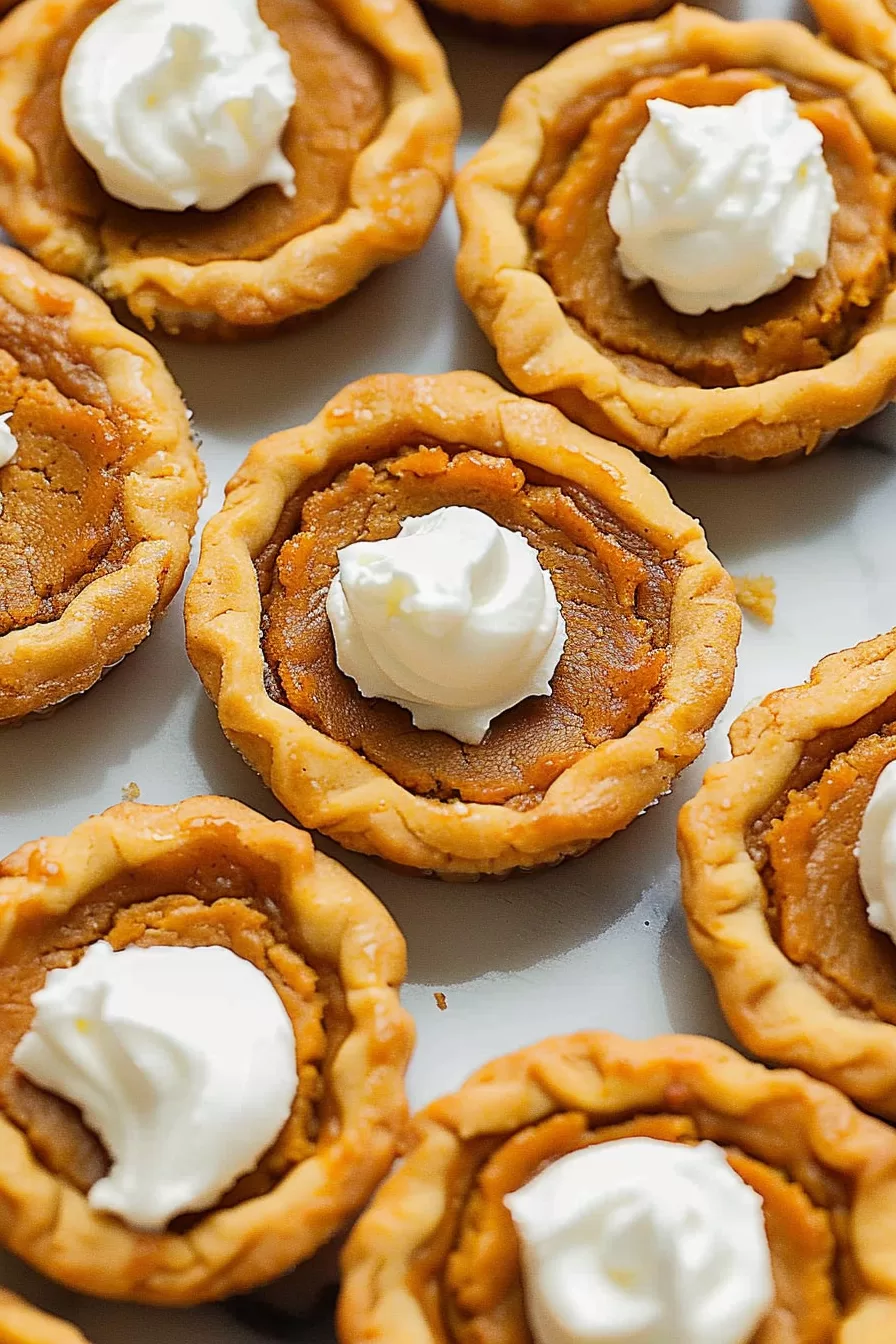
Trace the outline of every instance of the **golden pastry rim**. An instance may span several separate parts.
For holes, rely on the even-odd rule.
[[[681,810],[677,840],[682,864],[682,896],[693,947],[713,978],[725,1016],[744,1045],[762,1057],[800,1068],[834,1085],[866,1107],[896,1121],[896,1026],[855,1017],[835,1007],[808,981],[774,941],[763,912],[765,886],[745,846],[746,830],[782,793],[805,745],[827,730],[855,723],[896,693],[896,630],[822,659],[804,684],[772,693],[759,705],[740,714],[730,731],[733,759],[711,767],[698,794]]]
[[[0,246],[0,294],[22,312],[65,314],[72,340],[103,381],[114,404],[147,429],[144,449],[131,452],[131,467],[122,476],[122,501],[132,545],[128,558],[118,570],[88,583],[56,619],[0,634],[0,725],[50,708],[96,683],[104,671],[132,651],[149,633],[153,621],[164,612],[183,580],[206,478],[195,444],[181,393],[156,350],[144,338],[119,325],[105,302],[75,281],[52,274],[16,250]]]
[[[753,386],[719,389],[662,386],[628,375],[572,328],[546,279],[536,272],[532,244],[515,213],[541,155],[545,127],[580,90],[595,86],[599,76],[640,62],[644,73],[668,60],[699,62],[723,53],[727,66],[775,66],[840,89],[876,147],[896,154],[896,96],[879,73],[831,48],[798,23],[783,20],[727,21],[708,11],[679,6],[657,21],[613,28],[582,40],[516,86],[505,102],[495,134],[459,173],[454,191],[463,235],[456,269],[459,289],[494,347],[504,372],[523,393],[547,398],[587,427],[657,456],[759,459],[813,451],[835,431],[860,423],[896,395],[896,281],[892,285],[877,326],[864,334],[849,352],[820,369],[789,373]]]
[[[487,1064],[454,1093],[431,1104],[415,1119],[416,1145],[380,1189],[354,1229],[343,1252],[338,1326],[344,1344],[437,1344],[407,1278],[414,1260],[419,1281],[421,1257],[439,1228],[446,1211],[445,1193],[452,1164],[478,1135],[507,1135],[561,1110],[582,1110],[613,1123],[632,1110],[676,1112],[665,1096],[668,1088],[683,1084],[717,1114],[737,1116],[779,1100],[788,1118],[787,1138],[855,1182],[850,1232],[865,1291],[847,1319],[849,1344],[877,1344],[896,1328],[896,1261],[889,1232],[896,1189],[896,1137],[888,1127],[861,1112],[831,1088],[793,1070],[773,1071],[748,1061],[718,1042],[702,1037],[670,1036],[635,1042],[597,1031],[553,1038]],[[445,1260],[423,1280],[429,1287]]]
[[[431,376],[377,375],[347,386],[307,425],[276,434],[255,445],[227,488],[225,506],[205,527],[197,570],[186,594],[187,649],[231,742],[302,824],[321,831],[345,846],[410,867],[444,874],[475,875],[541,865],[580,852],[624,827],[669,788],[674,777],[701,752],[705,734],[729,696],[741,620],[730,578],[707,547],[700,525],[675,507],[662,484],[627,449],[596,438],[548,406],[522,399],[478,373],[455,373]],[[385,457],[397,433],[462,444],[530,463],[583,486],[643,535],[654,537],[666,553],[676,551],[684,567],[674,591],[671,626],[672,662],[660,702],[624,737],[598,746],[559,776],[540,803],[525,811],[501,805],[438,801],[411,793],[347,745],[332,740],[266,693],[259,635],[262,609],[253,561],[270,538],[287,501],[305,480],[360,460],[376,435]]]
[[[164,257],[136,257],[107,265],[98,230],[42,205],[34,188],[38,168],[33,151],[18,133],[18,112],[33,90],[45,52],[61,22],[80,7],[84,0],[28,0],[0,23],[0,220],[13,237],[49,268],[93,284],[109,301],[121,299],[150,330],[157,324],[167,333],[218,339],[267,328],[324,307],[351,291],[374,269],[421,249],[434,226],[450,187],[461,114],[443,50],[426,25],[413,0],[326,0],[347,27],[384,57],[391,74],[391,109],[378,135],[358,156],[351,175],[350,204],[337,219],[295,237],[265,259],[213,261],[195,265]]]
[[[502,25],[513,28],[554,25],[601,27],[633,19],[639,15],[649,17],[668,7],[672,0],[432,0],[441,9],[464,15],[478,22]]]
[[[337,969],[355,1026],[340,1048],[333,1069],[333,1091],[342,1121],[340,1132],[291,1170],[269,1193],[206,1214],[185,1234],[136,1232],[117,1218],[92,1211],[84,1195],[46,1169],[33,1154],[22,1131],[0,1114],[0,1190],[6,1211],[2,1231],[3,1244],[42,1272],[77,1291],[97,1296],[160,1305],[189,1305],[249,1290],[284,1274],[324,1245],[365,1202],[390,1167],[406,1135],[407,1115],[404,1080],[415,1031],[397,993],[406,972],[406,943],[394,922],[374,894],[342,866],[314,849],[310,836],[287,823],[272,821],[227,798],[199,797],[166,807],[123,803],[82,823],[67,836],[46,838],[25,845],[0,864],[0,898],[6,915],[0,935],[0,959],[21,906],[33,919],[36,903],[56,918],[114,876],[192,843],[198,831],[216,832],[218,845],[261,855],[280,871],[282,886],[274,899],[291,906],[316,957]]]
[[[84,1335],[73,1325],[34,1307],[20,1296],[0,1287],[0,1338],[8,1344],[89,1344]]]
[[[836,45],[855,57],[865,61],[879,69],[887,76],[891,84],[896,84],[896,16],[882,0],[807,0],[823,30]]]

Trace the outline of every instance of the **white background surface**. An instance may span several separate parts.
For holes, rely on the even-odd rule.
[[[896,455],[896,416],[886,416],[855,438],[797,466],[721,476],[665,466],[660,471],[678,505],[702,518],[711,546],[733,573],[770,573],[778,584],[778,613],[772,630],[746,620],[735,694],[701,761],[682,777],[673,795],[591,855],[540,875],[463,887],[399,875],[324,843],[371,885],[395,915],[409,940],[410,978],[404,999],[416,1018],[420,1042],[409,1080],[415,1106],[451,1088],[486,1059],[554,1032],[601,1026],[641,1037],[670,1029],[726,1036],[709,982],[690,950],[679,907],[674,828],[678,805],[695,790],[707,762],[725,753],[724,728],[751,698],[803,678],[817,657],[896,625]],[[223,486],[255,439],[310,418],[328,397],[353,378],[378,371],[433,372],[465,367],[497,373],[491,351],[455,291],[456,222],[450,206],[424,253],[373,277],[359,292],[297,333],[254,345],[199,348],[164,342],[164,352],[194,412],[211,484],[203,518],[220,508]],[[0,735],[0,853],[40,835],[65,832],[88,814],[119,802],[123,786],[135,781],[145,802],[170,802],[205,791],[233,796],[273,817],[285,816],[263,785],[228,746],[184,653],[180,600],[146,643],[94,690],[53,717]],[[7,1259],[0,1259],[0,1279],[47,1308],[76,1320],[95,1344],[248,1344],[260,1336],[234,1323],[225,1308],[165,1313],[77,1299]],[[551,55],[550,46],[480,37],[439,21],[465,109],[464,157],[487,136],[509,87]],[[729,17],[799,16],[784,0],[714,5]],[[290,1338],[330,1344],[330,1330],[298,1325]],[[434,992],[445,992],[448,1011],[437,1010]]]

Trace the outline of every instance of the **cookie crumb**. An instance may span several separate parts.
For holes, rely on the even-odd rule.
[[[131,782],[122,788],[121,793],[122,802],[135,802],[139,800],[141,791],[136,783]]]
[[[443,1012],[447,1010],[447,1000],[445,994],[441,992],[435,992],[434,996],[436,1004],[439,1010]]]
[[[774,620],[776,603],[776,587],[774,578],[767,575],[734,576],[736,598],[742,609],[767,625],[772,626]]]

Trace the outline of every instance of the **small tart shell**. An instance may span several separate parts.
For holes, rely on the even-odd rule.
[[[885,73],[891,84],[896,84],[896,15],[884,0],[807,0],[828,37],[838,46],[852,55],[871,64]]]
[[[162,1305],[189,1305],[247,1291],[286,1273],[326,1244],[362,1206],[388,1170],[406,1134],[407,1114],[403,1080],[413,1044],[413,1025],[399,1003],[398,990],[406,971],[406,949],[400,932],[374,895],[340,865],[316,851],[307,835],[286,823],[269,821],[241,804],[209,796],[167,807],[121,804],[79,825],[69,836],[28,843],[0,864],[0,900],[4,914],[0,950],[2,960],[19,923],[64,915],[114,879],[149,864],[194,862],[195,844],[205,842],[230,865],[256,856],[275,868],[280,879],[269,895],[300,932],[298,949],[339,978],[352,1026],[326,1071],[324,1104],[330,1117],[313,1155],[298,1164],[267,1194],[203,1214],[187,1232],[145,1233],[92,1209],[83,1194],[42,1166],[19,1127],[0,1116],[0,1194],[5,1212],[0,1237],[6,1246],[40,1271],[75,1290],[92,1295]]]
[[[668,7],[670,0],[434,0],[440,8],[465,15],[479,22],[499,24],[517,28],[547,25],[560,25],[595,28],[639,17],[649,17]]]
[[[87,689],[148,636],[154,620],[163,613],[181,584],[189,557],[191,539],[205,487],[205,476],[180,392],[158,353],[146,340],[120,325],[104,302],[80,284],[52,274],[10,247],[0,247],[0,295],[24,315],[64,317],[71,340],[93,365],[116,407],[141,428],[142,442],[128,454],[128,469],[122,479],[123,511],[133,546],[123,566],[85,586],[58,618],[0,635],[0,726],[50,708]]]
[[[356,1226],[343,1253],[343,1283],[337,1323],[343,1344],[439,1344],[448,1337],[433,1328],[454,1226],[464,1197],[464,1166],[484,1140],[511,1135],[559,1112],[584,1112],[593,1125],[614,1125],[627,1116],[660,1112],[709,1111],[755,1130],[777,1155],[777,1163],[798,1172],[824,1166],[844,1176],[852,1189],[851,1238],[858,1275],[854,1305],[838,1336],[843,1344],[879,1344],[896,1332],[896,1259],[892,1239],[892,1211],[896,1197],[896,1138],[887,1127],[866,1116],[831,1089],[795,1071],[770,1072],[711,1039],[669,1036],[634,1043],[606,1033],[593,1032],[551,1039],[487,1065],[454,1094],[432,1104],[416,1118],[416,1147],[381,1189]]]
[[[0,1288],[0,1344],[88,1344],[83,1334],[73,1326],[34,1308],[17,1296]]]
[[[824,733],[856,723],[896,694],[896,630],[824,659],[813,669],[809,682],[774,693],[735,720],[730,733],[733,759],[709,769],[700,793],[681,810],[678,847],[682,864],[683,899],[693,947],[712,975],[726,1018],[747,1048],[772,1061],[797,1066],[837,1086],[867,1108],[896,1121],[896,1027],[881,1021],[869,1021],[840,1010],[806,979],[774,941],[765,916],[765,887],[746,846],[747,831],[785,792],[806,747]]]
[[[676,775],[702,751],[704,736],[730,695],[741,622],[731,579],[708,550],[700,525],[675,507],[661,483],[631,453],[567,422],[554,408],[516,397],[479,373],[456,373],[432,377],[376,376],[346,387],[306,426],[276,434],[256,445],[228,487],[225,507],[205,528],[198,569],[186,595],[187,651],[217,709],[225,734],[302,824],[321,831],[348,848],[444,875],[496,874],[546,864],[583,851],[621,829],[669,788]],[[383,457],[415,436],[477,449],[539,468],[584,488],[632,528],[683,563],[672,600],[670,663],[657,703],[625,737],[602,743],[560,774],[540,803],[524,811],[508,806],[435,800],[411,793],[353,749],[320,733],[290,708],[275,702],[265,690],[265,663],[259,640],[262,609],[254,562],[273,535],[287,502],[309,479],[337,473],[353,462]]]
[[[839,91],[878,152],[896,154],[896,99],[881,75],[827,47],[799,24],[783,21],[728,22],[706,11],[679,6],[661,20],[611,29],[576,44],[516,87],[504,104],[497,131],[459,174],[455,194],[463,232],[457,270],[460,291],[495,348],[502,369],[521,391],[553,402],[572,418],[591,429],[658,456],[757,460],[813,452],[835,431],[857,424],[878,410],[896,394],[896,292],[891,292],[874,321],[848,353],[821,368],[790,373],[753,386],[714,389],[658,385],[627,373],[575,331],[546,279],[538,273],[532,240],[516,214],[542,154],[546,130],[576,96],[622,78],[630,81],[683,64],[783,70]]]
[[[147,328],[212,340],[269,329],[285,320],[323,308],[353,290],[372,270],[421,249],[431,232],[450,186],[461,116],[443,50],[426,25],[413,0],[326,0],[345,25],[383,57],[391,72],[391,109],[377,137],[358,155],[351,177],[349,204],[339,217],[292,239],[263,260],[223,260],[194,265],[161,256],[134,255],[108,263],[96,226],[44,206],[36,191],[38,166],[34,153],[18,132],[19,112],[33,90],[58,30],[84,0],[28,0],[0,25],[0,223],[47,267],[90,283],[109,300],[122,299]]]

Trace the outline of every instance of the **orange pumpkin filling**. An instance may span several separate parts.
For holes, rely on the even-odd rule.
[[[733,1169],[762,1196],[775,1283],[775,1305],[750,1344],[833,1344],[841,1316],[838,1288],[849,1280],[851,1260],[847,1242],[848,1196],[838,1177],[817,1167],[796,1173],[780,1169],[776,1153],[766,1152],[758,1140],[759,1127],[699,1109],[690,1114],[643,1115],[622,1119],[618,1124],[594,1128],[587,1114],[563,1111],[504,1140],[482,1139],[467,1147],[463,1165],[455,1169],[442,1236],[452,1239],[439,1302],[419,1296],[434,1331],[441,1318],[448,1325],[451,1344],[531,1344],[515,1229],[503,1198],[530,1181],[545,1165],[581,1148],[608,1141],[636,1137],[691,1144],[707,1138],[722,1145]],[[431,1245],[420,1265],[418,1290],[445,1255],[444,1243]]]
[[[75,596],[90,582],[121,567],[132,546],[122,508],[122,479],[134,433],[127,416],[115,406],[102,379],[71,341],[63,318],[22,312],[0,298],[0,413],[13,412],[8,423],[19,447],[11,462],[0,470],[0,635],[59,617]]]
[[[556,778],[595,745],[626,734],[651,708],[665,676],[671,599],[680,566],[626,527],[583,490],[502,458],[455,447],[425,446],[405,450],[382,462],[356,464],[333,481],[296,498],[258,563],[264,615],[262,634],[270,692],[330,738],[350,745],[413,793],[526,808],[538,802]],[[480,746],[465,745],[444,734],[414,729],[409,712],[389,702],[362,698],[354,683],[338,669],[324,601],[338,567],[337,550],[359,540],[374,541],[395,537],[405,517],[422,515],[452,504],[482,509],[501,525],[523,534],[551,575],[567,626],[567,645],[553,678],[551,696],[530,698],[496,719]]]
[[[277,186],[260,187],[223,211],[174,213],[137,209],[110,197],[68,137],[62,116],[60,87],[71,51],[84,30],[114,0],[86,0],[57,32],[35,90],[20,112],[19,133],[34,151],[39,167],[39,197],[51,210],[99,225],[103,250],[110,264],[120,255],[164,256],[192,265],[227,259],[258,260],[270,256],[290,240],[339,216],[348,204],[351,173],[358,154],[376,137],[389,111],[389,86],[384,64],[373,50],[347,31],[322,0],[259,0],[259,12],[290,56],[298,95],[281,145],[296,174],[296,195],[288,199]]]
[[[660,74],[602,88],[567,105],[548,132],[543,155],[519,214],[532,233],[537,263],[576,330],[628,373],[653,382],[714,388],[752,385],[791,371],[817,368],[846,352],[888,287],[896,238],[892,226],[896,179],[883,169],[869,141],[845,102],[822,87],[801,83],[781,73],[732,70],[714,72],[704,67]],[[748,92],[783,84],[823,135],[825,156],[840,206],[833,220],[829,260],[813,280],[795,279],[781,291],[750,304],[696,317],[679,314],[665,304],[654,285],[633,286],[625,279],[616,259],[617,238],[608,219],[608,203],[620,166],[648,121],[647,99],[662,98],[689,106],[734,104]]]

